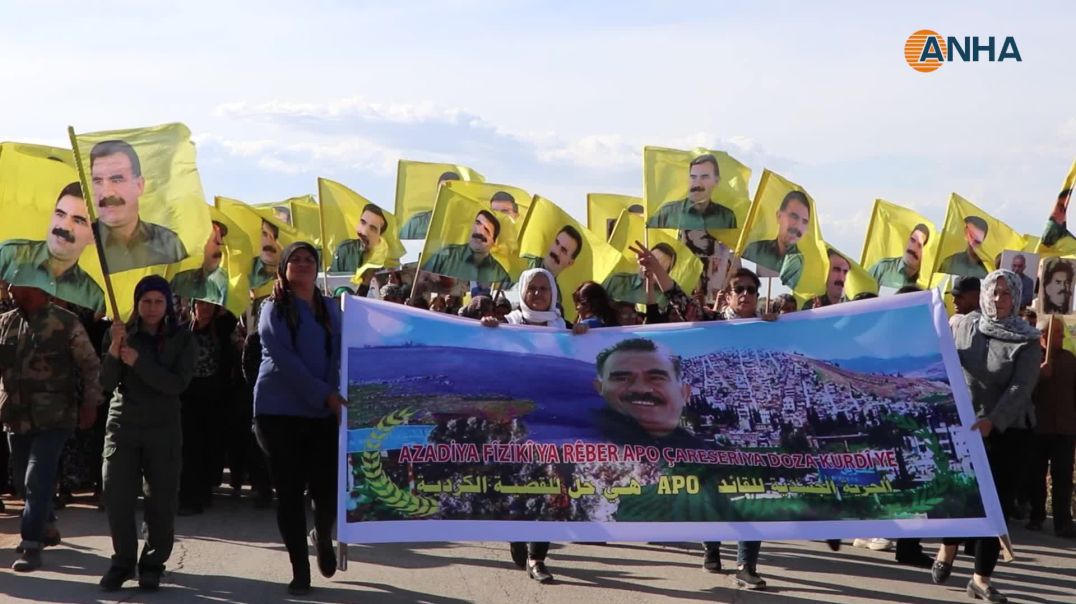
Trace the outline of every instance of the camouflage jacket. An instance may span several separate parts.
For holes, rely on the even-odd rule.
[[[18,308],[0,315],[0,420],[10,432],[21,433],[45,429],[74,429],[77,423],[79,403],[98,406],[103,400],[100,382],[100,362],[85,329],[74,314],[51,304],[48,304],[29,318]]]

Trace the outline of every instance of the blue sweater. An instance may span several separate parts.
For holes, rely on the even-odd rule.
[[[332,414],[324,402],[329,394],[339,390],[341,330],[342,318],[338,304],[331,298],[324,298],[329,314],[331,333],[331,353],[327,355],[325,349],[325,330],[317,322],[312,309],[302,300],[294,300],[298,315],[298,328],[294,346],[286,320],[275,308],[273,300],[266,300],[261,310],[258,329],[262,347],[262,356],[254,392],[254,415],[280,415],[319,418],[327,417]]]

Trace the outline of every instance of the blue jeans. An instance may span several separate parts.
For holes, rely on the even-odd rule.
[[[21,518],[21,547],[25,549],[41,549],[46,526],[52,517],[53,498],[55,491],[59,461],[64,445],[71,434],[71,430],[53,429],[20,434],[8,433],[8,441],[11,452],[11,461],[16,492],[26,502]]]
[[[753,566],[757,565],[761,547],[761,541],[739,541],[737,544],[737,566]],[[720,548],[720,542],[709,542],[703,542],[704,547],[709,552]]]

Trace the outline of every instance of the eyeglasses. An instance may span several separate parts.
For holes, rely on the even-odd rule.
[[[758,288],[754,286],[748,286],[740,285],[734,287],[733,290],[735,294],[742,294],[746,293],[752,295],[758,295]]]

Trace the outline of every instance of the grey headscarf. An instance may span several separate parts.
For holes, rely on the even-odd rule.
[[[978,321],[978,329],[983,335],[1005,341],[1014,342],[1037,341],[1040,337],[1040,332],[1021,317],[1017,311],[1017,306],[1022,298],[1022,285],[1019,276],[1008,270],[1000,269],[992,272],[983,280],[980,295],[981,316]],[[1013,304],[1013,308],[1009,315],[1003,319],[998,319],[998,313],[994,300],[994,295],[997,283],[1002,279],[1006,281]]]

